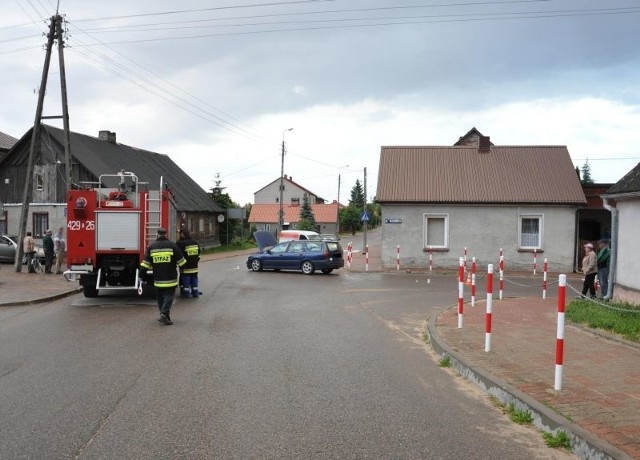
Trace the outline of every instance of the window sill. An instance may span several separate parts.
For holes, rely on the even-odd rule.
[[[430,248],[426,247],[428,248],[423,248],[423,252],[441,252],[439,253],[449,252],[449,248]]]
[[[526,249],[520,248],[516,251],[519,253],[532,253],[533,255],[534,251],[536,254],[540,254],[544,253],[544,250],[538,249]]]

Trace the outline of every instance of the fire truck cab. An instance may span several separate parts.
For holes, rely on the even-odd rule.
[[[83,182],[80,189],[68,190],[67,195],[67,270],[64,274],[67,280],[79,280],[86,297],[96,297],[100,292],[130,290],[142,294],[144,286],[153,287],[151,270],[142,277],[139,268],[147,247],[155,239],[157,228],[165,227],[169,235],[175,235],[176,222],[175,199],[161,177],[159,190],[149,190],[148,182],[140,182],[134,173],[123,170],[117,173],[100,175],[98,182]]]

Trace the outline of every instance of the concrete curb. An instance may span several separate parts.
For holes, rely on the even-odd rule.
[[[447,307],[435,316],[432,321],[427,322],[426,332],[433,350],[440,356],[449,356],[451,360],[451,366],[463,377],[473,383],[505,405],[514,404],[517,409],[531,412],[534,420],[532,425],[545,432],[555,433],[559,430],[563,431],[569,436],[571,441],[572,453],[584,459],[605,460],[633,460],[630,456],[619,449],[582,428],[546,406],[497,377],[480,368],[470,366],[441,339],[437,332],[436,321],[439,316],[453,307]]]
[[[76,289],[64,292],[49,296],[28,300],[14,301],[4,302],[0,303],[0,307],[20,306],[31,305],[53,301],[70,296],[77,293],[82,292],[82,288],[76,288]]]

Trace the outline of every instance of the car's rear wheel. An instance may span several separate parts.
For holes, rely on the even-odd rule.
[[[323,274],[328,274],[332,273],[333,269],[331,268],[326,268],[321,270]]]
[[[304,274],[310,275],[314,273],[315,269],[314,264],[310,261],[307,260],[302,262],[301,269]]]
[[[257,259],[253,259],[251,262],[251,269],[256,272],[262,270],[262,265],[261,261]]]

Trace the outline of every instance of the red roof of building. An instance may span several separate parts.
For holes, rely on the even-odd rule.
[[[248,219],[249,223],[278,223],[278,219],[280,207],[280,204],[253,204],[251,210],[250,215]],[[320,223],[337,222],[337,202],[329,204],[310,204],[316,222]],[[295,223],[299,221],[300,217],[300,213],[302,206],[298,205],[283,205],[284,223]]]

